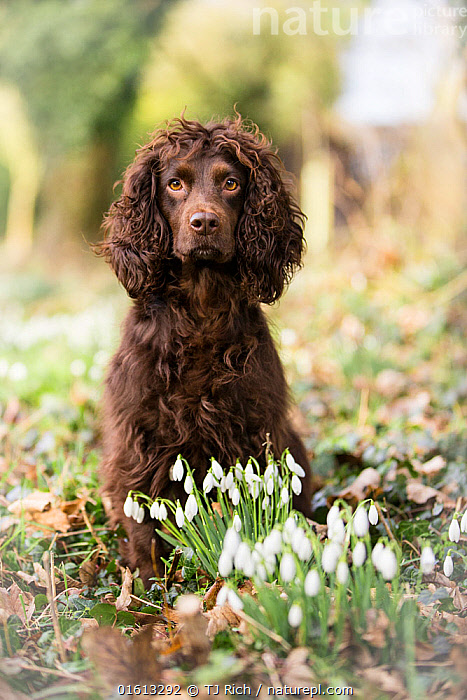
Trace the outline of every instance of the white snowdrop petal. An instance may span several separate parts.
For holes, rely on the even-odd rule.
[[[133,499],[129,495],[124,502],[123,510],[126,517],[132,517],[133,507]]]
[[[461,519],[460,528],[460,529],[462,533],[467,533],[467,511],[465,511]]]
[[[234,529],[237,533],[241,530],[242,525],[241,520],[238,514],[239,513],[235,513],[232,525]]]
[[[302,489],[302,484],[299,477],[295,474],[292,476],[291,485],[292,489],[295,494],[298,495],[301,493]]]
[[[326,573],[332,573],[336,568],[338,560],[342,553],[342,549],[339,544],[335,541],[330,541],[324,546],[322,554],[321,565],[323,569]]]
[[[362,566],[366,559],[366,548],[364,542],[360,541],[355,545],[352,555],[353,566],[358,567]]]
[[[139,508],[137,516],[135,519],[138,524],[140,524],[143,522],[145,514],[145,510],[143,506],[139,506]]]
[[[384,550],[384,546],[382,542],[377,542],[374,547],[371,554],[371,560],[374,566],[377,570],[380,570],[380,562],[381,554],[382,554]]]
[[[161,503],[159,509],[158,519],[161,521],[164,521],[167,517],[167,509],[164,503]]]
[[[176,460],[172,469],[172,479],[175,481],[181,481],[183,477],[184,473],[184,469],[182,460],[180,456],[178,456]]]
[[[385,580],[392,580],[395,576],[397,572],[397,559],[395,554],[392,549],[388,547],[384,547],[379,559],[379,568],[382,575]]]
[[[212,472],[216,478],[216,479],[220,480],[223,476],[223,470],[220,464],[214,459],[213,459],[211,464],[211,468]]]
[[[290,609],[288,615],[288,621],[290,626],[295,628],[299,626],[303,619],[303,613],[301,608],[298,604],[293,604]]]
[[[295,577],[296,572],[296,568],[295,561],[293,555],[289,553],[285,553],[282,557],[280,564],[280,575],[281,579],[285,582],[291,582]]]
[[[132,510],[131,517],[136,521],[139,513],[139,503],[135,500],[132,505]]]
[[[214,478],[212,473],[208,472],[205,477],[203,481],[203,487],[202,485],[203,491],[206,495],[207,494],[211,491],[214,485]]]
[[[451,541],[455,543],[459,542],[460,536],[460,528],[458,520],[454,517],[450,525],[448,534],[450,541]]]
[[[220,590],[217,596],[216,601],[216,605],[220,606],[221,607],[227,602],[228,588],[224,585]]]
[[[157,500],[151,506],[150,510],[150,514],[151,518],[156,519],[160,518],[159,517],[159,510],[160,506]]]
[[[233,490],[231,497],[231,499],[233,506],[237,506],[240,500],[240,492],[238,488],[236,486]]]
[[[284,486],[281,491],[280,497],[280,501],[281,505],[286,505],[289,501],[290,497],[288,489]]]
[[[234,528],[228,528],[225,534],[223,545],[223,551],[233,558],[241,542],[240,537]]]
[[[345,525],[343,520],[339,517],[333,521],[330,527],[328,527],[328,538],[334,541],[339,543],[343,543],[345,538]]]
[[[184,482],[184,489],[187,494],[191,494],[193,490],[193,480],[189,473],[187,475]]]
[[[348,564],[344,561],[339,561],[336,571],[336,577],[338,581],[341,585],[345,585],[348,579],[349,573]]]
[[[218,571],[220,576],[224,578],[228,577],[231,573],[233,569],[233,564],[232,557],[227,552],[223,551],[219,557],[218,566]]]
[[[226,489],[230,489],[233,487],[234,483],[234,477],[232,471],[231,472],[230,470],[225,479],[225,487]]]
[[[424,574],[430,574],[434,569],[436,561],[434,553],[430,546],[425,546],[422,550],[420,560],[420,568]]]
[[[338,506],[337,505],[333,505],[330,509],[327,515],[326,520],[328,528],[332,527],[332,525],[336,519],[340,517],[340,511]]]
[[[368,516],[369,521],[372,525],[376,525],[378,522],[379,518],[378,511],[375,505],[373,504],[372,504],[369,509]]]
[[[356,536],[360,537],[364,537],[368,533],[369,529],[369,522],[367,514],[365,508],[361,505],[356,511],[354,515],[353,522],[353,529]]]
[[[313,597],[317,595],[321,587],[321,582],[319,574],[316,569],[311,569],[307,574],[305,578],[304,585],[304,589],[306,596]]]
[[[180,505],[178,505],[176,510],[175,517],[176,523],[179,528],[182,528],[184,524],[185,520],[185,518],[183,510]]]
[[[191,522],[198,512],[198,506],[195,495],[192,492],[188,497],[185,506],[185,515],[188,521]]]
[[[454,566],[453,565],[453,561],[451,556],[447,555],[444,562],[443,567],[443,569],[445,576],[449,578],[452,575]]]
[[[243,607],[243,603],[241,599],[233,590],[229,589],[228,592],[227,597],[227,601],[230,606],[233,610],[241,610]]]

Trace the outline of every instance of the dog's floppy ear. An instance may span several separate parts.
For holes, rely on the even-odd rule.
[[[280,297],[285,286],[301,263],[301,258],[305,244],[303,233],[304,216],[282,178],[283,167],[280,160],[274,153],[262,149],[262,153],[258,155],[259,163],[250,173],[250,180],[246,195],[244,213],[239,225],[237,247],[242,284],[249,297],[268,304],[272,303]]]
[[[118,200],[112,204],[103,224],[104,240],[94,247],[97,253],[105,258],[114,271],[118,279],[132,298],[139,298],[147,288],[159,292],[164,283],[164,262],[170,254],[170,235],[168,226],[159,210],[157,202],[157,173],[159,165],[156,150],[146,147],[139,151],[135,160],[129,167],[124,175],[122,193]]]

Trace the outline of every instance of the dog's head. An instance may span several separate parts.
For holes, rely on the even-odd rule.
[[[238,275],[240,285],[250,301],[269,303],[280,297],[284,287],[300,263],[304,243],[302,229],[304,217],[283,179],[284,171],[281,162],[257,127],[248,128],[239,118],[205,125],[182,118],[176,119],[155,133],[151,141],[138,151],[135,159],[124,174],[122,195],[111,207],[104,223],[105,238],[97,247],[98,252],[105,256],[130,296],[136,299],[148,293],[163,295],[169,274],[175,267],[174,263],[224,266]]]

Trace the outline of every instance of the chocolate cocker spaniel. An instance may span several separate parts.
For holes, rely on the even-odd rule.
[[[197,482],[201,483],[213,456],[225,467],[252,456],[265,463],[265,439],[269,432],[273,453],[279,457],[286,447],[306,472],[302,491],[293,504],[308,516],[311,505],[311,476],[305,448],[288,420],[289,397],[284,373],[260,303],[270,304],[279,298],[301,260],[304,244],[302,228],[304,217],[285,182],[282,164],[256,126],[247,125],[239,117],[205,125],[180,117],[155,133],[151,141],[138,150],[135,160],[125,172],[121,197],[112,205],[104,223],[104,240],[97,246],[134,302],[124,324],[121,344],[111,362],[106,381],[104,401],[102,473],[105,491],[111,500],[113,521],[123,523],[128,536],[121,551],[129,567],[138,567],[145,584],[153,574],[151,547],[155,523],[147,516],[141,525],[123,515],[123,505],[129,489],[138,489],[153,497],[186,498],[181,484],[169,480],[169,471],[180,452],[194,469]],[[156,555],[163,553],[162,542],[156,541]]]

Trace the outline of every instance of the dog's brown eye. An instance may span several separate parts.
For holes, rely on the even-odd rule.
[[[170,180],[168,184],[169,188],[174,191],[178,191],[182,189],[182,185],[181,181],[177,179],[172,179],[174,180]]]
[[[227,189],[229,191],[233,191],[237,189],[238,185],[238,183],[233,179],[228,179],[225,183],[225,189]]]

